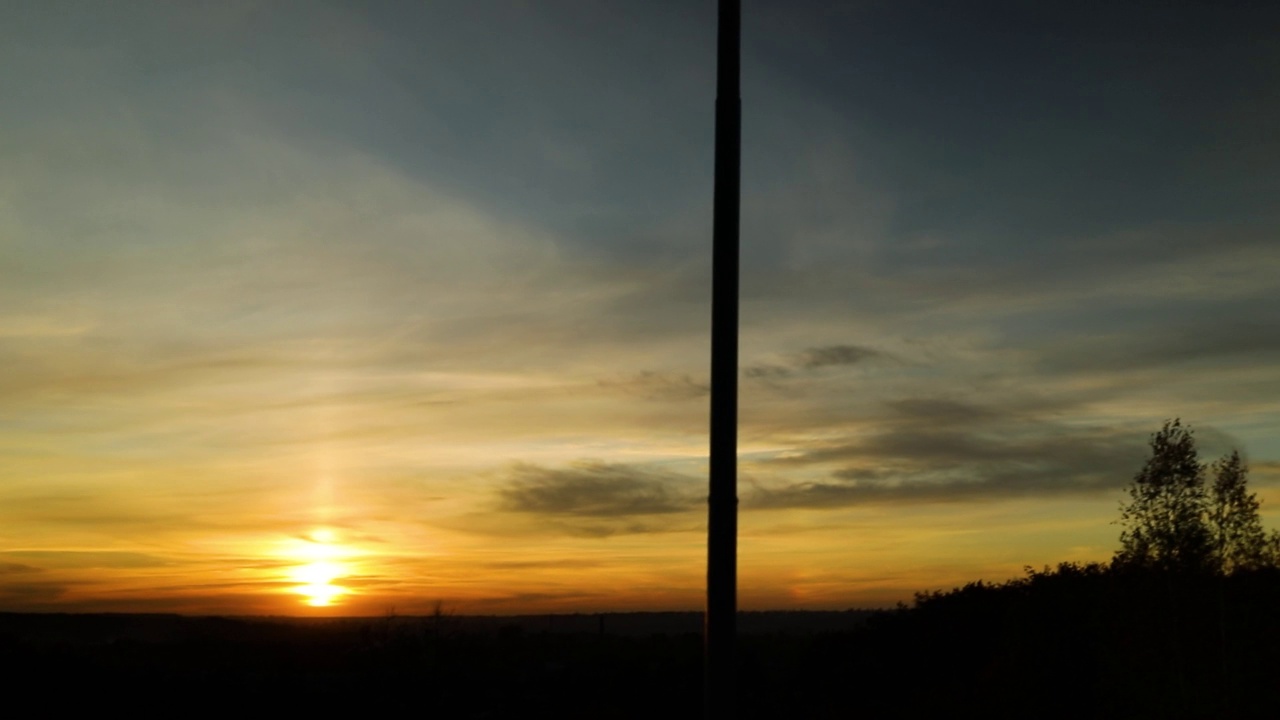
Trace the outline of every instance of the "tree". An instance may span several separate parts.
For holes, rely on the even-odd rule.
[[[1254,494],[1247,491],[1247,468],[1236,450],[1219,460],[1213,466],[1215,477],[1210,496],[1209,526],[1213,541],[1215,560],[1220,570],[1225,573],[1269,564],[1271,550],[1268,539],[1259,519],[1260,502]]]
[[[1121,523],[1125,528],[1121,535],[1121,548],[1116,558],[1119,563],[1163,569],[1207,570],[1212,568],[1214,557],[1212,537],[1206,519],[1209,509],[1209,498],[1205,488],[1205,468],[1199,461],[1192,432],[1177,420],[1169,421],[1149,441],[1153,453],[1128,488],[1129,501],[1121,506]]]
[[[1236,450],[1212,464],[1214,479],[1211,487],[1206,487],[1206,466],[1199,461],[1192,431],[1176,419],[1168,422],[1150,439],[1152,453],[1127,490],[1130,501],[1121,505],[1121,549],[1116,556],[1117,564],[1172,570],[1211,571],[1228,575],[1237,570],[1280,565],[1280,532],[1267,537],[1259,518],[1260,501],[1247,490],[1247,467]]]

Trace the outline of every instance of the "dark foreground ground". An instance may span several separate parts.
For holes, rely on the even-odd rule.
[[[1089,568],[1067,568],[999,586],[975,584],[953,592],[919,596],[914,607],[885,613],[745,613],[741,620],[740,717],[770,718],[992,717],[1274,717],[1280,666],[1280,577],[1275,572],[1208,578],[1116,574]],[[137,715],[284,712],[290,714],[483,718],[676,718],[701,716],[701,640],[697,613],[667,613],[505,618],[405,617],[329,620],[200,618],[156,615],[0,615],[0,666],[9,704],[35,702],[27,717],[58,716],[74,710],[121,711]]]

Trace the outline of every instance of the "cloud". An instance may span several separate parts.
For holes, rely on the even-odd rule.
[[[40,563],[42,567],[85,569],[92,568],[141,568],[169,566],[171,562],[159,557],[143,553],[114,551],[24,550],[26,551],[2,551],[3,556]]]
[[[746,507],[766,509],[795,508],[829,509],[862,504],[930,502],[970,502],[1020,497],[1051,497],[1059,495],[1093,493],[1117,489],[1127,484],[1129,477],[1117,474],[1080,473],[1074,468],[1063,468],[1047,464],[1022,471],[1004,470],[975,478],[965,475],[919,480],[897,478],[887,471],[882,477],[870,479],[850,479],[861,474],[857,469],[833,473],[831,481],[798,483],[777,488],[760,489],[746,501]]]
[[[783,365],[771,364],[760,364],[745,367],[743,372],[746,378],[768,380],[786,378],[792,374],[792,369]]]
[[[1128,427],[1078,427],[1020,415],[1001,415],[999,408],[974,406],[946,401],[904,401],[890,404],[918,409],[937,406],[941,413],[916,415],[906,424],[859,440],[821,447],[775,461],[784,464],[825,467],[840,465],[821,479],[758,486],[744,503],[752,508],[832,508],[871,503],[972,502],[1021,497],[1045,498],[1113,492],[1128,485],[1149,454],[1149,431]],[[1213,427],[1195,429],[1201,461],[1206,463],[1240,442]]]
[[[557,570],[561,570],[565,568],[585,568],[592,569],[607,565],[604,561],[595,559],[577,558],[557,558],[552,560],[505,560],[483,561],[479,564],[486,568],[502,571]]]
[[[1211,309],[1224,315],[1195,318],[1189,322],[1181,318],[1170,318],[1152,329],[1121,328],[1112,333],[1083,338],[1067,338],[1047,350],[1041,364],[1047,372],[1075,372],[1123,371],[1213,362],[1220,364],[1265,362],[1280,357],[1280,331],[1276,324],[1280,317],[1275,309],[1253,308],[1246,314],[1215,306]]]
[[[887,401],[885,404],[905,417],[924,420],[934,424],[952,425],[958,423],[967,423],[991,419],[998,416],[993,410],[973,404],[954,400],[935,398],[906,398],[898,400]]]
[[[759,483],[745,505],[757,508],[822,508],[874,503],[973,501],[1006,497],[1097,493],[1125,486],[1144,459],[1147,434],[1128,427],[1080,427],[1053,422],[1012,402],[1006,407],[932,398],[907,398],[884,403],[891,414],[869,426],[883,429],[833,441],[807,443],[758,464],[761,469],[786,468],[784,475],[820,473],[820,477]]]
[[[705,490],[701,482],[680,474],[633,465],[583,461],[559,469],[523,463],[513,466],[505,482],[496,489],[498,515],[478,515],[467,522],[468,529],[506,534],[542,533],[549,532],[583,537],[607,537],[612,535],[663,533],[698,528],[702,518],[689,513],[705,501]]]
[[[829,367],[852,366],[873,358],[883,356],[881,352],[870,348],[852,345],[831,345],[809,348],[788,358],[780,363],[763,363],[746,366],[743,371],[747,378],[766,380],[782,379],[795,374],[799,371],[811,371]]]
[[[25,607],[42,608],[64,596],[68,588],[62,584],[50,582],[46,583],[34,582],[22,583],[6,582],[0,585],[0,603],[7,609],[20,609]]]
[[[554,469],[525,464],[517,465],[509,482],[499,490],[503,509],[512,512],[557,516],[604,518],[661,515],[684,512],[695,506],[699,499],[682,486],[692,483],[687,478],[625,465],[594,462],[582,462],[565,469]]]
[[[878,352],[868,348],[850,345],[836,345],[807,349],[798,356],[796,364],[806,369],[813,369],[834,366],[854,365],[866,359],[878,356]]]
[[[618,379],[602,380],[598,382],[601,387],[617,390],[647,399],[667,401],[695,399],[706,396],[711,391],[708,383],[695,380],[688,374],[676,374],[651,371],[644,371],[636,374]]]

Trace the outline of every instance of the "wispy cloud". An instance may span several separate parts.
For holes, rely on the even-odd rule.
[[[171,564],[171,561],[158,556],[135,552],[103,550],[19,550],[15,551],[0,551],[0,557],[8,557],[35,563],[40,567],[49,568],[135,568],[160,567]]]
[[[711,390],[708,382],[696,380],[687,374],[677,374],[652,371],[643,371],[636,374],[615,379],[600,380],[599,385],[604,388],[618,390],[628,394],[654,400],[690,400],[707,396]]]
[[[813,347],[787,357],[783,361],[776,363],[761,363],[746,366],[743,371],[744,375],[749,378],[766,380],[786,378],[800,371],[812,371],[824,368],[856,365],[875,358],[884,357],[882,352],[866,347],[853,345],[831,345],[829,346]]]

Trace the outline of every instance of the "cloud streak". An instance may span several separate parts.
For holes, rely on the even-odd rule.
[[[662,533],[695,528],[701,520],[690,513],[704,504],[703,483],[694,478],[641,466],[582,461],[564,467],[550,468],[520,463],[509,470],[506,480],[496,489],[499,513],[526,517],[545,530],[587,537]]]
[[[1123,428],[1075,427],[1046,420],[1023,410],[934,398],[909,398],[886,403],[892,414],[869,426],[875,429],[848,440],[809,443],[757,463],[764,472],[782,467],[781,477],[791,472],[822,473],[820,478],[759,485],[746,501],[748,507],[773,509],[790,507],[829,508],[874,503],[969,502],[1007,498],[1097,494],[1125,486],[1143,459],[1146,435]]]
[[[764,363],[749,365],[743,369],[743,374],[749,379],[772,380],[783,379],[804,371],[814,371],[826,368],[854,366],[884,356],[881,352],[867,347],[852,345],[831,345],[809,348],[787,358],[782,363]]]
[[[693,400],[707,396],[710,392],[709,382],[695,380],[689,374],[677,374],[652,371],[643,371],[627,377],[598,381],[601,387],[652,400],[667,401]]]
[[[583,462],[567,468],[555,469],[522,464],[515,467],[509,480],[499,491],[503,510],[541,515],[604,518],[657,515],[686,512],[699,501],[689,490],[689,481],[678,476],[630,466],[595,462]]]

